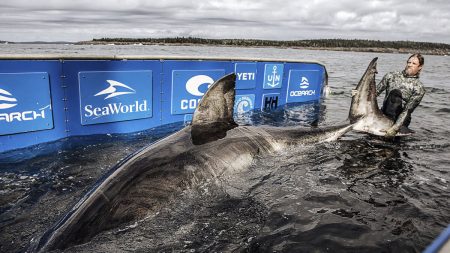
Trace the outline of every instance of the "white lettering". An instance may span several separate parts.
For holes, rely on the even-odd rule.
[[[183,99],[180,104],[181,106],[179,107],[183,110],[191,109],[195,109],[200,102],[201,99],[194,99],[186,100],[188,99]]]
[[[188,105],[188,100],[181,100],[181,104],[180,107],[183,111],[184,110],[188,109],[187,103]]]
[[[249,72],[251,73],[237,73],[238,80],[255,80],[255,73]]]
[[[39,117],[42,117],[40,118],[45,119],[45,111],[43,110],[42,109],[40,114],[35,111],[33,111],[33,118],[36,119]]]
[[[5,121],[9,122],[9,115],[5,113],[1,113],[0,116],[0,121],[4,120]]]
[[[129,112],[130,110],[129,106],[125,105],[123,106],[121,106],[120,109],[121,113],[123,113],[124,114]]]
[[[85,111],[84,116],[88,118],[93,116],[97,117],[113,115],[122,114],[124,114],[136,112],[145,112],[149,110],[150,110],[147,106],[147,100],[144,100],[140,103],[139,101],[135,101],[135,104],[125,105],[121,103],[117,103],[107,104],[107,106],[101,107],[95,107],[94,109],[92,105],[86,105],[84,108]]]
[[[315,90],[303,90],[301,91],[292,91],[290,92],[290,96],[310,96],[315,95]]]
[[[22,113],[22,118],[24,121],[28,121],[33,120],[33,117],[27,117],[27,115],[32,114],[34,113],[31,111],[26,111]]]
[[[94,111],[94,115],[97,117],[100,115],[98,114],[102,112],[102,109],[100,108],[95,108]]]
[[[270,82],[275,81],[273,82],[277,82],[279,81],[281,76],[279,75],[270,75],[272,76],[268,76],[268,81]]]
[[[196,108],[197,104],[197,100],[193,99],[189,101],[189,107],[192,108]]]
[[[17,112],[12,112],[14,113],[10,113],[10,120],[13,121],[15,119],[19,120],[17,121],[22,121],[21,118],[21,113]]]
[[[138,105],[138,103],[136,100],[136,106],[137,104],[136,109],[137,111],[141,111],[142,112],[150,110],[147,107],[147,100],[143,100],[145,101],[143,103]]]
[[[30,121],[35,120],[40,117],[40,118],[45,119],[45,112],[46,111],[42,110],[40,112],[34,111],[14,112],[9,113],[4,113],[0,114],[0,121],[4,121],[8,122],[19,121],[19,122],[24,121]]]
[[[105,107],[104,114],[102,115],[118,114],[120,110],[120,106],[123,104],[121,102],[118,106],[117,103],[113,103],[115,104],[108,104],[108,107]],[[109,107],[109,111],[108,109]]]
[[[85,117],[91,117],[93,115],[93,111],[91,110],[92,106],[93,105],[86,105],[85,108],[84,108],[87,113],[84,114]]]
[[[136,104],[130,105],[130,112],[132,112],[136,111],[137,113],[138,108],[137,110],[138,104],[139,103],[134,103]]]

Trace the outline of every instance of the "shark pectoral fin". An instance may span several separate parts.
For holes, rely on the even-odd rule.
[[[235,96],[235,81],[236,75],[232,73],[221,78],[213,83],[203,97],[194,113],[192,122],[191,133],[192,140],[194,144],[199,145],[225,137],[227,131],[237,126],[233,118],[233,112]]]

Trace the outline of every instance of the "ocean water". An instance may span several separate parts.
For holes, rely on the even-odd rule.
[[[249,169],[238,173],[225,175],[217,181],[204,181],[178,195],[158,212],[150,214],[146,219],[102,232],[87,243],[69,248],[65,252],[315,252],[421,252],[450,222],[449,166],[450,162],[450,83],[450,62],[448,56],[425,56],[425,65],[421,77],[427,92],[422,102],[413,115],[411,127],[416,133],[396,141],[386,141],[363,134],[349,133],[336,142],[296,147],[279,153],[258,157]],[[0,252],[23,252],[32,239],[40,236],[83,196],[97,180],[119,161],[133,152],[181,128],[181,123],[128,135],[99,135],[65,140],[0,155]],[[255,48],[171,46],[157,46],[21,45],[0,45],[0,54],[137,55],[160,55],[277,58],[321,61],[327,67],[332,94],[320,105],[293,105],[269,114],[256,113],[238,121],[245,124],[300,125],[308,128],[319,112],[319,126],[335,125],[346,120],[350,103],[350,91],[356,85],[372,58],[378,57],[378,82],[387,71],[402,70],[409,55],[264,48]]]

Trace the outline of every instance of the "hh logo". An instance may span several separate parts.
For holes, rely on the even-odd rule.
[[[17,105],[17,99],[13,97],[11,93],[3,89],[0,89],[0,109],[8,109],[13,107]]]
[[[193,70],[189,71],[185,70],[174,70],[172,73],[173,76],[172,81],[172,95],[171,110],[172,114],[180,114],[193,113],[200,102],[201,98],[208,89],[214,82],[225,74],[224,70]]]
[[[103,71],[79,72],[80,88],[80,97],[81,121],[82,125],[86,125],[146,118],[152,117],[152,72],[147,70],[140,71]]]
[[[270,89],[281,88],[282,86],[283,69],[284,65],[282,64],[266,64],[265,67],[264,81],[263,88],[266,89]]]
[[[263,94],[261,110],[264,111],[269,111],[277,109],[279,105],[280,99],[279,101],[280,93],[270,93],[268,94]]]

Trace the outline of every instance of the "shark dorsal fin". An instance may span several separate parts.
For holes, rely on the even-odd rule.
[[[206,93],[205,93],[193,115],[191,130],[192,139],[194,144],[202,144],[225,137],[227,131],[237,126],[233,118],[233,111],[235,96],[235,81],[236,75],[233,73],[225,76],[214,82],[210,87]]]

